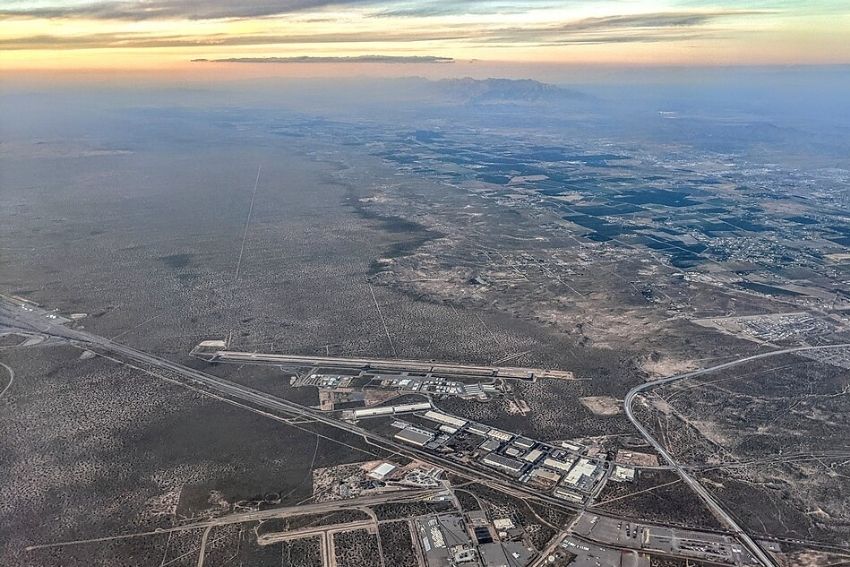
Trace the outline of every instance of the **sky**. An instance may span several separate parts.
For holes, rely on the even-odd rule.
[[[655,0],[330,0],[0,0],[0,71],[5,75],[30,72],[76,73],[145,71],[154,73],[319,74],[361,73],[380,68],[379,74],[458,76],[503,69],[519,73],[524,67],[579,66],[686,66],[850,64],[850,0],[755,0],[751,1]]]

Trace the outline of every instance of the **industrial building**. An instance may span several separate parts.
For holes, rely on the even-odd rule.
[[[434,435],[418,429],[410,428],[406,428],[395,434],[395,438],[417,446],[421,447],[432,441],[434,439]]]
[[[511,457],[518,458],[523,455],[523,450],[514,446],[510,446],[506,449],[504,450],[505,454]]]
[[[567,472],[571,469],[575,461],[574,459],[564,461],[548,457],[543,460],[543,466],[553,469],[562,471]]]
[[[457,429],[461,428],[467,424],[467,421],[459,418],[431,410],[426,412],[424,415],[425,418],[435,422],[450,426]],[[431,404],[426,404],[429,409]]]
[[[489,437],[505,442],[510,441],[514,436],[513,434],[503,431],[496,429],[490,429],[487,434]]]
[[[479,546],[479,552],[483,563],[485,567],[525,567],[533,554],[520,544],[515,542],[494,542]]]
[[[525,454],[522,458],[525,462],[533,463],[537,462],[544,454],[542,450],[538,449],[533,449]]]
[[[369,472],[367,476],[376,480],[380,481],[385,479],[389,475],[397,469],[397,466],[386,462],[383,462]]]
[[[384,406],[380,407],[354,410],[352,413],[353,419],[358,419],[368,417],[373,417],[385,415],[392,415],[394,412],[392,406]]]
[[[611,475],[610,480],[617,482],[632,482],[635,477],[635,469],[631,467],[626,467],[618,465],[614,469]]]
[[[517,476],[523,469],[526,465],[522,462],[515,459],[494,453],[490,453],[482,459],[483,463],[487,465],[507,472],[512,475]]]
[[[384,406],[362,409],[358,409],[351,412],[351,416],[355,419],[388,415],[421,411],[426,410],[430,410],[431,406],[430,402],[422,402],[420,403],[399,405],[397,406]]]
[[[431,405],[430,402],[419,402],[421,403],[406,404],[395,406],[393,406],[394,413],[410,412],[421,411],[430,409]]]
[[[532,470],[529,476],[529,481],[545,488],[552,488],[559,483],[563,475],[545,468],[537,468]]]
[[[400,429],[395,438],[428,451],[440,454],[467,464],[488,467],[548,494],[571,502],[584,503],[604,481],[607,468],[605,460],[586,456],[567,450],[566,445],[579,451],[586,451],[580,444],[565,444],[554,446],[529,438],[435,410],[429,405],[426,410],[416,414],[418,419],[428,420],[411,423],[396,419],[391,424]],[[619,467],[614,471],[612,480],[622,482],[633,481],[634,469]]]
[[[585,453],[587,449],[582,445],[575,443],[565,441],[561,441],[561,446],[569,451],[576,453],[581,454]]]
[[[472,423],[467,427],[466,431],[483,437],[488,435],[489,431],[490,431],[490,427],[480,424],[476,423]]]
[[[582,492],[590,493],[596,481],[596,476],[599,468],[598,464],[593,462],[586,458],[582,458],[578,462],[569,472],[561,484],[567,487]]]
[[[563,500],[569,501],[577,503],[584,503],[584,498],[583,496],[572,491],[562,487],[559,487],[554,490],[553,495],[554,496]]]
[[[416,527],[428,567],[443,567],[469,561],[475,559],[475,548],[467,532],[465,525],[461,516],[456,514],[442,514],[423,517],[416,520]]]

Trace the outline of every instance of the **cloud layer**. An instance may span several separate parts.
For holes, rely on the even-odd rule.
[[[413,22],[402,28],[380,25],[359,31],[320,31],[281,33],[272,32],[184,34],[145,32],[113,32],[69,35],[43,34],[0,39],[0,48],[12,50],[111,48],[149,48],[227,46],[272,46],[356,44],[413,44],[429,42],[446,42],[467,45],[498,45],[519,46],[676,41],[699,38],[706,32],[706,26],[727,18],[759,15],[766,12],[737,10],[715,11],[708,12],[666,12],[586,18],[567,22],[531,23],[520,26],[480,25],[445,23],[439,26]]]
[[[850,5],[844,0],[814,0],[804,3],[787,0],[753,0],[743,3],[732,0],[0,0],[0,61],[11,60],[22,66],[26,57],[48,63],[51,52],[65,60],[86,58],[98,66],[99,50],[131,62],[143,53],[145,65],[156,65],[156,59],[185,62],[201,57],[218,60],[260,61],[283,63],[333,61],[373,62],[373,52],[401,61],[432,62],[429,58],[504,61],[579,61],[583,60],[665,63],[665,58],[689,63],[694,56],[710,62],[739,62],[741,55],[761,60],[780,59],[773,54],[782,52],[786,63],[795,62],[805,50],[806,58],[841,62],[842,53],[850,63],[850,46],[839,30],[850,28]]]
[[[390,64],[433,63],[441,64],[454,62],[453,58],[434,56],[405,56],[383,55],[363,55],[359,56],[305,56],[283,57],[249,57],[214,59],[193,59],[192,62],[239,63],[263,63],[278,64],[301,63],[379,63]]]
[[[25,17],[55,19],[64,18],[80,18],[139,21],[153,19],[183,19],[192,20],[236,18],[241,19],[254,18],[289,14],[326,8],[362,5],[371,3],[375,0],[155,0],[133,1],[123,0],[111,1],[107,0],[78,4],[56,3],[51,5],[31,4],[26,3],[0,9],[0,17]]]

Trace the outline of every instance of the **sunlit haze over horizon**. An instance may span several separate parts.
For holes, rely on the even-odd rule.
[[[262,0],[197,2],[192,0],[5,0],[0,7],[0,70],[6,76],[57,72],[61,75],[127,73],[192,76],[331,75],[433,76],[493,75],[521,76],[523,67],[537,69],[528,75],[545,76],[545,70],[561,66],[598,67],[772,65],[825,65],[850,63],[850,3],[834,0],[799,2],[772,0],[746,2],[686,0],[523,2],[507,0],[428,1],[360,0]]]

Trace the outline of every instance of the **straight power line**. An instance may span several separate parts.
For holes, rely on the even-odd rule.
[[[393,353],[393,356],[397,358],[397,352],[386,324],[382,313],[376,298],[376,297],[372,286],[370,282],[369,288],[381,322],[384,328],[390,346]]]
[[[243,257],[247,239],[248,231],[254,206],[261,170],[261,164],[258,168],[249,209],[244,228],[241,246],[234,277],[238,280],[240,275],[241,264]]]

